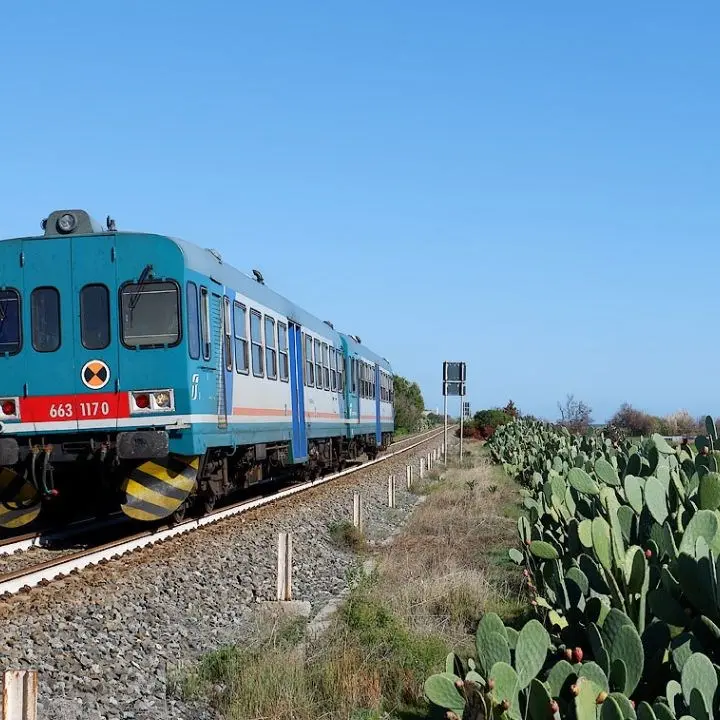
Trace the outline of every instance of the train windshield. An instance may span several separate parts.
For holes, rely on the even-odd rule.
[[[21,343],[20,320],[20,297],[17,291],[13,290],[2,290],[0,293],[0,354],[17,354],[20,350]]]
[[[139,284],[129,284],[124,286],[121,293],[122,327],[122,343],[130,347],[154,347],[171,346],[177,344],[180,338],[179,309],[179,295],[178,286],[172,282],[146,282]]]

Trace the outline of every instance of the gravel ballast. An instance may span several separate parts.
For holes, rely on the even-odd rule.
[[[347,573],[358,559],[333,543],[328,532],[331,522],[352,521],[354,492],[362,491],[365,535],[370,542],[381,542],[399,529],[419,499],[405,488],[405,466],[411,463],[416,477],[420,459],[443,441],[440,435],[397,457],[266,507],[220,522],[128,556],[0,602],[0,668],[37,668],[40,681],[39,716],[51,720],[193,718],[203,720],[217,717],[210,708],[193,705],[167,696],[167,667],[190,661],[224,644],[240,640],[251,628],[260,602],[275,599],[278,532],[293,532],[293,598],[310,602],[312,616],[347,587]],[[397,478],[396,508],[388,508],[387,479],[393,472]]]

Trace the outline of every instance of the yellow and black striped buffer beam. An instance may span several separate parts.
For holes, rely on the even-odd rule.
[[[199,465],[199,457],[173,455],[166,458],[144,462],[130,473],[120,486],[125,495],[125,501],[121,506],[123,513],[136,520],[145,521],[153,521],[167,517],[177,510],[187,498],[194,487]]]
[[[19,528],[30,523],[37,518],[41,510],[41,498],[34,486],[14,471],[8,468],[0,468],[0,527],[11,529]]]

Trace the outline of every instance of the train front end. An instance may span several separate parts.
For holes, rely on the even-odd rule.
[[[161,236],[115,232],[111,220],[106,230],[82,210],[56,211],[43,221],[44,235],[0,241],[0,528],[14,529],[32,523],[42,511],[74,515],[109,511],[120,506],[127,515],[138,520],[155,520],[176,512],[194,489],[198,456],[173,453],[173,445],[181,447],[184,426],[179,416],[188,401],[186,353],[181,330],[181,289],[184,273],[183,253],[172,241]]]

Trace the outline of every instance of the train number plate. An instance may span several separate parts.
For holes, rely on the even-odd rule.
[[[60,422],[90,420],[123,417],[128,415],[128,403],[126,394],[105,393],[89,395],[34,397],[21,399],[21,416],[23,421],[30,422]]]

